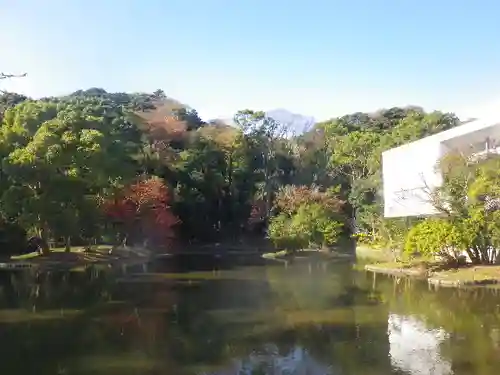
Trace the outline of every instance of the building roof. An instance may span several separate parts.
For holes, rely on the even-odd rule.
[[[471,144],[477,142],[479,142],[489,137],[500,140],[500,113],[478,119],[462,122],[462,124],[455,127],[418,140],[384,151],[383,154],[389,153],[397,151],[402,151],[406,148],[419,147],[423,147],[426,142],[446,142],[451,140],[460,138],[462,144],[467,143]]]

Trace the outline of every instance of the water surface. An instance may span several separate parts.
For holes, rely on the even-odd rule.
[[[33,271],[0,274],[0,373],[12,375],[96,374],[249,375],[272,374],[345,375],[431,374],[440,375],[496,375],[500,373],[500,299],[496,289],[430,289],[426,283],[382,277],[355,270],[348,262],[322,259],[303,260],[294,264],[251,262],[244,258],[218,259],[183,257],[126,270],[37,273]]]

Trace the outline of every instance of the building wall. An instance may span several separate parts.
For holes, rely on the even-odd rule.
[[[441,178],[435,169],[436,164],[444,153],[446,151],[438,140],[431,138],[425,138],[419,141],[386,151],[382,155],[384,206],[384,217],[426,216],[437,213],[429,201],[428,191],[441,183]]]
[[[453,149],[472,154],[481,153],[487,142],[497,148],[500,143],[500,114],[470,122],[405,145],[388,150],[382,154],[383,183],[384,197],[384,216],[389,218],[394,217],[425,216],[432,215],[437,213],[429,202],[428,191],[441,184],[441,176],[436,170],[436,164],[445,154]]]

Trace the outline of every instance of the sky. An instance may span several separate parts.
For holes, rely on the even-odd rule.
[[[78,89],[101,87],[109,91],[153,91],[161,87],[166,94],[196,109],[204,119],[229,118],[239,109],[267,110],[281,108],[322,120],[358,111],[369,111],[401,105],[419,105],[429,110],[436,109],[455,112],[461,116],[479,116],[481,111],[500,109],[500,0],[308,0],[19,0],[0,0],[0,73],[28,73],[28,77],[0,81],[0,89],[19,92],[34,97],[68,94]]]

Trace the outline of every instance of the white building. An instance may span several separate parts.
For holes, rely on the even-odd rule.
[[[500,117],[497,113],[496,116],[490,116],[465,123],[456,127],[416,141],[385,151],[382,155],[383,181],[384,216],[388,218],[432,215],[438,213],[429,202],[428,195],[429,190],[441,184],[441,176],[436,169],[437,162],[447,153],[453,150],[474,154],[480,154],[488,152],[500,152],[500,141],[500,121]]]

